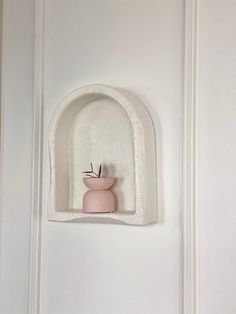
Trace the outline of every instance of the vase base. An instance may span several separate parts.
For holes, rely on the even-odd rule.
[[[115,211],[115,197],[112,191],[108,190],[90,190],[85,193],[83,201],[83,212],[86,213],[110,213]]]

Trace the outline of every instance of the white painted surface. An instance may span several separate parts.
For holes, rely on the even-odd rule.
[[[212,313],[217,314],[236,314],[236,201],[236,96],[236,19],[236,1],[201,1],[199,37],[199,100],[198,123],[198,208],[197,212],[198,226],[198,269],[199,281],[198,285],[199,313],[204,314]]]
[[[156,144],[153,122],[145,106],[133,95],[127,91],[102,84],[94,85],[90,84],[79,88],[68,94],[56,108],[50,122],[48,136],[50,154],[50,194],[48,204],[48,219],[58,221],[111,222],[140,225],[150,224],[157,221],[157,195]],[[98,215],[83,213],[82,208],[83,196],[86,190],[83,181],[83,172],[91,161],[97,167],[101,164],[108,176],[115,177],[114,191],[117,200],[116,204],[117,210],[113,213],[105,213]]]
[[[132,227],[112,225],[82,224],[62,223],[47,223],[46,210],[49,182],[45,179],[44,188],[41,305],[41,314],[108,313],[146,313],[182,314],[178,305],[182,290],[180,285],[179,242],[180,220],[179,201],[181,192],[179,178],[182,114],[183,6],[181,1],[148,1],[144,4],[131,1],[64,1],[48,0],[46,9],[45,110],[45,128],[56,104],[70,90],[89,83],[107,83],[127,88],[137,94],[149,108],[155,123],[155,128],[161,131],[161,150],[158,155],[161,161],[161,220],[159,225],[144,227]],[[206,0],[200,1],[198,19],[199,35],[197,110],[197,209],[197,265],[198,293],[196,314],[236,314],[235,223],[235,156],[235,48],[235,4],[233,0],[226,2]],[[31,186],[30,182],[32,103],[33,0],[5,0],[4,22],[3,105],[3,182],[1,220],[0,293],[0,312],[7,314],[27,314],[29,262],[30,210]],[[45,151],[45,175],[49,173],[48,152]]]
[[[1,175],[1,185],[0,236],[0,313],[9,314],[27,314],[28,300],[29,256],[30,232],[31,178],[32,121],[33,75],[33,5],[32,1],[26,0],[20,1],[8,0],[3,3],[4,10],[3,29],[3,61],[2,92],[1,99],[2,105],[1,144],[2,148],[1,163],[3,163],[3,167]]]
[[[165,2],[150,0],[143,4],[133,0],[125,1],[62,1],[46,0],[45,41],[45,130],[48,125],[56,106],[63,97],[71,91],[81,86],[93,83],[100,83],[123,88],[135,94],[147,107],[152,117],[157,134],[160,134],[161,141],[157,155],[161,161],[160,172],[160,181],[162,197],[160,205],[160,223],[147,227],[135,227],[100,224],[79,224],[47,222],[47,207],[49,184],[49,166],[48,151],[45,150],[43,223],[41,312],[45,314],[78,313],[111,313],[136,314],[146,312],[153,314],[157,311],[167,314],[178,313],[180,294],[180,235],[179,208],[181,191],[180,180],[181,166],[182,128],[181,122],[183,98],[182,86],[183,82],[183,6],[182,1],[169,1]]]

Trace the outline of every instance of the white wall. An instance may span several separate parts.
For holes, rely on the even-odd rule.
[[[61,99],[72,90],[88,83],[103,83],[128,89],[141,98],[148,108],[152,116],[156,131],[161,139],[157,152],[161,165],[162,202],[160,202],[160,223],[152,226],[138,227],[99,224],[53,223],[47,221],[47,207],[49,180],[48,146],[45,141],[44,197],[43,220],[42,270],[42,314],[65,313],[109,313],[138,314],[146,311],[150,314],[158,312],[168,314],[178,313],[180,293],[180,266],[179,262],[180,246],[180,238],[179,205],[181,192],[180,175],[182,132],[181,121],[183,97],[182,87],[183,81],[183,1],[163,1],[149,0],[144,3],[133,0],[125,1],[64,1],[48,0],[46,4],[45,33],[45,130],[52,114]]]
[[[0,312],[8,314],[22,314],[27,312],[28,300],[29,249],[30,239],[31,179],[32,122],[33,80],[33,2],[28,0],[17,1],[13,0],[8,0],[3,3],[4,10],[3,23],[3,54],[2,119],[1,131],[2,133],[2,152],[3,172],[1,176],[2,194],[0,217],[0,238],[1,242],[0,251]]]
[[[44,168],[41,309],[41,314],[107,313],[118,314],[146,313],[180,314],[180,300],[182,296],[181,275],[181,195],[182,129],[183,117],[184,1],[160,0],[136,1],[132,0],[114,1],[47,0],[45,20],[45,80],[44,84],[45,130],[56,105],[66,93],[79,86],[89,83],[106,83],[127,88],[141,98],[148,107],[160,138],[158,145],[160,208],[160,224],[146,227],[135,227],[116,225],[48,222],[46,217],[49,180],[48,150],[45,137]],[[197,182],[196,216],[197,224],[197,314],[234,314],[236,310],[236,245],[235,217],[236,155],[235,140],[236,134],[235,113],[236,34],[235,20],[236,6],[233,0],[226,1],[198,0],[198,10],[197,119]],[[3,166],[0,221],[0,312],[6,314],[26,314],[28,302],[31,194],[31,169],[33,88],[34,0],[4,0],[2,116],[2,158]]]
[[[199,285],[198,289],[199,297],[199,313],[204,314],[212,313],[217,314],[231,314],[236,313],[236,226],[236,199],[235,195],[236,181],[236,92],[235,86],[236,78],[236,1],[213,1],[201,1],[199,20],[199,53],[198,134],[198,204],[197,208],[198,228],[198,259]]]

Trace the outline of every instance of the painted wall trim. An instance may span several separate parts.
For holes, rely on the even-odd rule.
[[[2,210],[2,199],[3,179],[3,155],[4,157],[3,150],[3,144],[4,136],[3,138],[4,122],[3,116],[4,108],[3,106],[4,102],[4,94],[3,96],[4,86],[4,64],[5,56],[4,49],[5,45],[4,44],[5,36],[4,32],[5,28],[4,26],[3,5],[3,0],[0,0],[0,179],[1,177],[0,186],[0,214]],[[1,238],[1,219],[0,221],[0,240]]]
[[[34,41],[34,90],[33,111],[33,115],[32,119],[33,123],[32,161],[32,201],[31,206],[32,210],[31,217],[31,236],[30,259],[29,290],[29,297],[28,314],[40,314],[40,296],[41,262],[41,241],[42,219],[42,184],[43,162],[43,128],[44,118],[43,101],[44,79],[44,40],[45,36],[44,31],[44,0],[35,0],[35,27],[34,34],[35,32]]]
[[[196,219],[195,215],[196,207],[196,158],[197,154],[196,149],[196,123],[197,117],[196,113],[197,99],[197,41],[198,5],[197,0],[185,0],[185,36],[184,75],[184,122],[183,145],[183,231],[183,257],[182,255],[183,297],[182,302],[183,314],[197,314],[197,286],[196,263]]]
[[[4,149],[4,138],[3,134],[4,130],[4,107],[5,99],[4,90],[5,90],[4,86],[5,80],[4,81],[5,73],[5,23],[3,11],[3,0],[0,0],[0,243],[1,245],[2,237],[2,221],[3,199],[3,184],[4,180],[3,176],[4,154],[3,147]],[[1,258],[1,250],[0,252],[0,260]]]
[[[182,287],[181,314],[197,314],[197,285],[196,262],[196,232],[195,228],[196,190],[196,121],[197,117],[196,113],[197,95],[197,21],[197,0],[185,0],[185,51],[184,62],[185,66],[184,81],[184,120],[183,143],[183,219],[182,246]],[[42,180],[43,158],[43,125],[44,121],[43,108],[44,73],[44,40],[45,36],[44,23],[45,14],[44,9],[44,0],[35,0],[35,37],[34,96],[34,104],[33,125],[34,133],[32,147],[33,147],[32,176],[32,208],[31,231],[30,265],[29,305],[28,314],[40,314],[40,290],[41,268],[41,237],[42,197]]]

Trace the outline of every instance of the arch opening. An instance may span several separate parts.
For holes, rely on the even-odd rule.
[[[63,221],[76,220],[81,221],[114,222],[132,224],[147,224],[157,221],[155,138],[154,131],[151,119],[147,111],[140,101],[132,95],[124,91],[104,85],[89,85],[76,90],[64,98],[54,114],[49,127],[49,141],[51,176],[48,215],[49,220]],[[104,176],[111,176],[117,178],[113,190],[116,196],[117,212],[95,215],[82,212],[82,200],[86,188],[82,180],[83,176],[82,171],[87,171],[91,161],[95,167],[102,163],[104,167]]]

